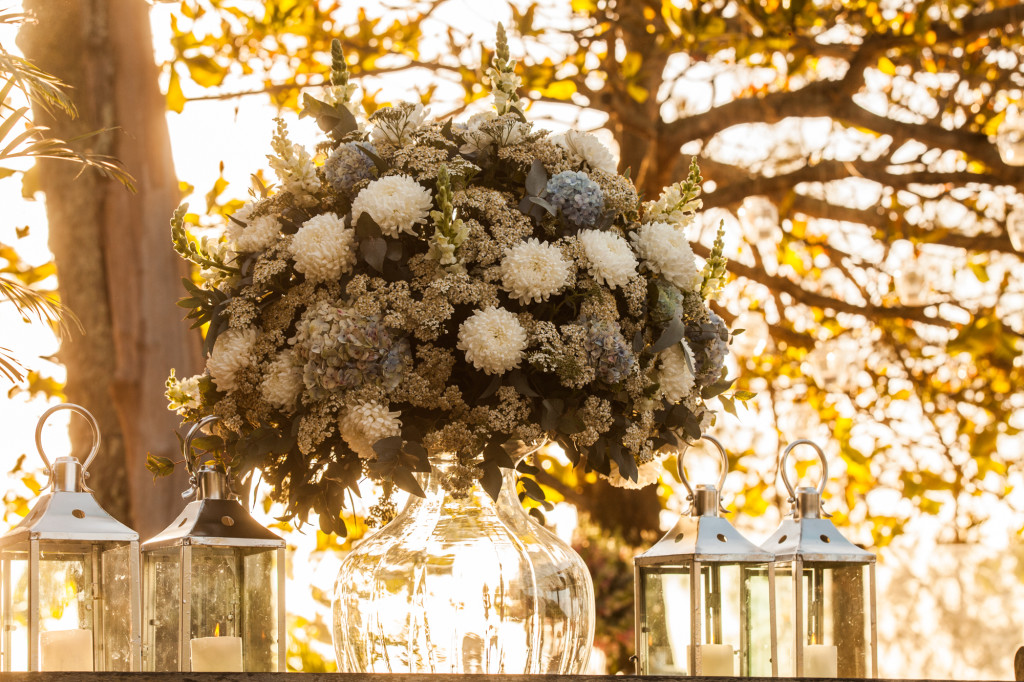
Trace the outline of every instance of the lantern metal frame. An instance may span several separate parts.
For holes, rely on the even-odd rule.
[[[42,553],[65,550],[84,555],[91,554],[92,585],[87,588],[92,603],[92,642],[94,671],[103,654],[105,630],[102,603],[107,597],[101,569],[101,547],[127,546],[129,590],[129,671],[141,671],[141,587],[138,533],[116,520],[100,506],[86,482],[89,467],[99,452],[101,436],[97,422],[88,410],[76,404],[64,403],[49,408],[40,416],[35,433],[35,444],[47,470],[49,492],[42,494],[26,517],[16,526],[0,537],[0,592],[0,627],[3,631],[0,643],[3,673],[10,672],[12,665],[12,560],[28,560],[28,671],[40,671],[40,564]],[[59,457],[51,464],[42,447],[42,428],[51,415],[60,410],[68,410],[83,416],[91,427],[93,443],[84,463],[71,456]]]
[[[878,666],[875,555],[855,545],[845,538],[830,520],[831,516],[823,508],[821,498],[828,480],[828,462],[823,450],[813,440],[799,439],[787,445],[780,459],[779,470],[792,507],[791,516],[783,520],[779,527],[760,547],[775,553],[775,564],[792,564],[794,605],[794,641],[795,677],[804,677],[804,647],[800,645],[804,632],[804,606],[801,585],[804,570],[810,563],[815,570],[824,571],[822,564],[832,564],[834,569],[846,565],[862,565],[868,568],[868,621],[871,671],[865,678],[878,678]],[[786,471],[786,464],[791,452],[799,445],[810,445],[816,452],[822,468],[821,478],[817,487],[793,487]],[[819,631],[824,617],[822,603],[820,598],[812,616]],[[823,589],[821,576],[816,579],[815,590],[819,594]],[[811,604],[808,604],[808,614],[812,614]]]
[[[196,496],[168,527],[141,545],[143,562],[148,569],[146,558],[157,550],[180,549],[179,582],[181,593],[178,618],[178,672],[192,672],[190,651],[192,606],[191,589],[193,547],[211,547],[244,550],[276,550],[277,628],[277,672],[286,672],[286,612],[285,608],[286,542],[254,519],[232,493],[227,473],[209,465],[197,466],[192,460],[192,441],[206,425],[218,420],[218,416],[211,415],[203,418],[194,425],[183,442],[183,454],[190,477],[190,489],[182,494],[184,498]],[[149,611],[154,607],[146,600],[147,621],[155,616]],[[147,641],[145,646],[157,646],[155,642]]]
[[[717,486],[708,484],[691,487],[683,468],[683,457],[689,444],[685,443],[677,458],[677,473],[688,493],[689,508],[683,512],[674,527],[650,549],[634,558],[635,622],[635,646],[637,675],[653,674],[647,669],[647,600],[644,591],[644,569],[679,567],[689,571],[690,641],[688,656],[689,676],[703,676],[701,614],[696,605],[701,603],[700,580],[703,568],[726,565],[740,565],[740,571],[740,677],[752,676],[742,668],[745,660],[748,666],[751,646],[749,629],[751,621],[746,598],[747,581],[755,567],[763,567],[767,575],[770,623],[770,655],[772,676],[777,676],[777,651],[774,555],[749,541],[726,519],[718,514],[728,512],[720,503],[720,493],[728,473],[728,456],[722,444],[711,435],[702,435],[703,439],[715,445],[721,457],[721,472]]]

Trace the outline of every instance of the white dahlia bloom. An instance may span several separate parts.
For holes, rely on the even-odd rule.
[[[582,230],[578,236],[589,262],[589,272],[596,281],[604,284],[611,288],[625,287],[628,282],[637,275],[637,260],[627,241],[616,233],[598,230]]]
[[[256,252],[264,250],[274,244],[281,232],[281,224],[272,216],[267,215],[252,220],[244,227],[230,221],[226,230],[231,249],[237,252]]]
[[[612,154],[600,141],[595,135],[575,130],[567,130],[565,133],[553,136],[552,141],[565,149],[586,163],[590,168],[600,170],[613,175],[617,174],[617,164]]]
[[[400,435],[401,431],[400,411],[389,411],[387,407],[375,401],[361,402],[349,408],[339,420],[340,435],[359,457],[365,459],[375,459],[377,455],[373,448],[373,444],[382,439]]]
[[[296,402],[304,386],[302,366],[297,359],[295,350],[289,349],[279,354],[268,366],[266,375],[261,383],[260,389],[263,399],[271,405],[279,409],[289,412],[295,408]]]
[[[561,250],[552,244],[533,238],[506,250],[500,268],[504,289],[524,305],[532,301],[546,300],[565,286],[570,275],[569,266],[563,257]]]
[[[207,363],[207,368],[214,383],[219,391],[229,392],[237,388],[236,376],[238,371],[250,365],[254,359],[252,351],[258,334],[257,329],[252,326],[241,330],[233,329],[225,332],[218,336]]]
[[[611,474],[606,478],[611,485],[622,488],[634,490],[643,488],[655,483],[659,480],[662,470],[662,462],[661,458],[655,458],[654,460],[638,465],[638,480],[634,481],[621,475],[617,463],[613,461],[611,464]]]
[[[636,252],[645,262],[647,268],[656,273],[660,273],[667,280],[684,291],[694,292],[698,290],[702,282],[702,275],[697,266],[695,256],[683,230],[661,221],[644,224],[632,237]]]
[[[397,237],[401,231],[414,235],[413,225],[425,223],[433,204],[431,193],[410,176],[401,175],[384,177],[370,183],[358,195],[352,205],[352,220],[354,225],[365,211],[388,237]]]
[[[519,366],[528,341],[526,332],[515,315],[504,308],[489,307],[483,310],[477,310],[460,326],[457,348],[464,351],[467,361],[487,374],[501,374]]]
[[[356,255],[354,250],[355,230],[345,227],[344,221],[332,211],[309,219],[300,227],[290,243],[289,250],[295,262],[295,269],[304,274],[308,280],[315,282],[335,280],[342,274],[350,271],[356,262]]]
[[[678,344],[672,346],[661,353],[661,362],[658,380],[665,397],[670,403],[675,403],[689,395],[694,390],[695,378],[692,370],[693,364],[693,353],[684,339]]]

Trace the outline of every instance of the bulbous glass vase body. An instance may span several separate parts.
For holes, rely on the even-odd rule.
[[[566,543],[532,519],[516,498],[514,473],[507,471],[497,502],[475,483],[465,495],[455,495],[440,483],[456,462],[452,457],[433,462],[434,471],[425,477],[424,498],[412,496],[396,518],[349,553],[339,569],[333,609],[333,636],[340,672],[431,673],[579,674],[587,664],[594,632],[594,601],[592,581],[585,563]]]

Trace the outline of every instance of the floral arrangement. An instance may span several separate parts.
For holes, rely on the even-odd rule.
[[[623,485],[637,485],[656,475],[658,460],[684,438],[697,439],[714,416],[703,401],[729,388],[723,367],[730,337],[726,325],[706,304],[725,279],[721,229],[710,259],[699,265],[684,232],[701,206],[699,168],[653,201],[642,202],[627,173],[618,175],[612,154],[592,135],[571,130],[554,136],[527,121],[504,34],[500,27],[496,53],[489,72],[496,110],[474,115],[465,122],[431,121],[420,103],[383,107],[361,120],[340,45],[335,41],[330,81],[322,100],[305,95],[303,116],[313,116],[328,138],[311,152],[291,142],[281,120],[268,158],[280,181],[272,190],[257,181],[252,200],[232,215],[224,237],[198,240],[185,229],[183,206],[171,220],[175,249],[199,269],[182,304],[198,325],[207,324],[208,357],[203,375],[167,380],[169,406],[188,421],[215,414],[228,465],[246,476],[257,467],[291,517],[304,521],[309,511],[319,512],[324,531],[346,532],[339,515],[346,496],[363,476],[421,494],[413,472],[428,470],[433,453],[457,453],[463,480],[479,479],[491,495],[501,486],[500,467],[512,467],[515,449],[548,440],[559,443],[573,462]]]

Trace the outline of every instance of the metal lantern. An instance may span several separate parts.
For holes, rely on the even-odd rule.
[[[720,513],[719,490],[724,483],[729,465],[724,448],[715,438],[704,436],[717,447],[723,463],[718,485],[699,485],[692,489],[682,468],[683,451],[676,462],[680,478],[689,493],[690,507],[671,530],[648,551],[634,558],[637,673],[718,676],[761,676],[776,675],[773,555],[746,540]]]
[[[190,444],[203,426],[218,418],[206,417],[191,429],[182,446],[193,486],[183,496],[197,496],[164,531],[142,544],[144,587],[144,663],[146,671],[168,671],[285,672],[285,541],[258,523],[231,493],[227,474],[213,465],[194,463]]]
[[[792,505],[792,514],[761,547],[774,553],[778,615],[780,673],[784,676],[861,678],[877,676],[877,659],[875,597],[875,556],[846,540],[822,510],[821,495],[828,477],[827,461],[821,448],[810,440],[796,440],[784,450],[779,468]],[[794,491],[785,470],[789,454],[797,445],[811,445],[816,451],[822,464],[822,477],[818,488],[800,487]]]
[[[49,476],[49,491],[41,496],[23,521],[0,538],[0,557],[2,581],[0,653],[3,671],[137,671],[141,669],[140,578],[138,534],[104,512],[85,483],[88,468],[98,452],[101,439],[96,419],[85,409],[75,404],[60,404],[45,411],[36,428],[36,444]],[[51,464],[43,451],[41,438],[44,422],[57,410],[71,410],[87,418],[93,432],[93,445],[83,465],[72,456],[59,457]]]

